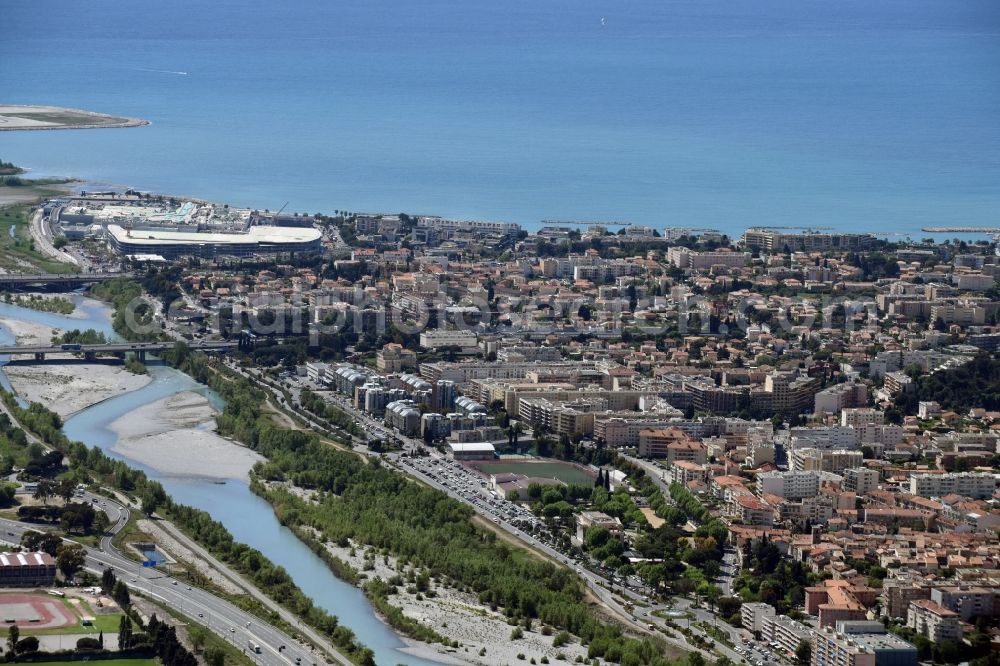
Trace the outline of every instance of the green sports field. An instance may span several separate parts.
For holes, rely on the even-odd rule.
[[[520,460],[516,461],[476,462],[471,465],[485,475],[507,473],[522,474],[530,477],[549,478],[555,478],[567,484],[592,484],[595,477],[579,467],[559,461],[541,461]]]

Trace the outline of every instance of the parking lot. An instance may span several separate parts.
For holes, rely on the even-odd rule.
[[[420,472],[448,490],[460,496],[465,500],[490,516],[494,522],[505,522],[523,530],[533,530],[542,524],[527,508],[494,495],[488,487],[488,482],[479,474],[456,462],[433,457],[401,457],[398,463]]]

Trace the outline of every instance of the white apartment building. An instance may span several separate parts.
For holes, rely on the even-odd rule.
[[[856,428],[860,425],[867,424],[881,425],[884,424],[884,412],[871,408],[863,407],[865,408],[852,408],[842,409],[840,422],[842,427],[849,427]]]
[[[980,473],[961,472],[957,473],[933,474],[918,474],[910,477],[910,493],[923,497],[942,497],[949,494],[955,494],[976,499],[984,499],[992,497],[997,485],[997,475],[990,473]]]
[[[977,617],[991,617],[994,612],[997,590],[985,587],[961,586],[950,586],[931,589],[930,600],[941,606],[956,613],[962,620],[968,622]]]
[[[758,493],[762,496],[766,494],[771,494],[790,499],[801,499],[816,496],[819,491],[819,473],[812,471],[789,471],[785,472],[775,471],[758,474],[756,478]]]
[[[856,408],[864,406],[868,401],[867,388],[864,384],[856,383],[843,383],[836,384],[816,393],[814,397],[814,412],[818,414],[822,413],[835,414],[846,408]]]
[[[691,481],[696,480],[703,481],[707,479],[708,471],[707,465],[701,465],[693,462],[681,460],[677,460],[671,464],[669,473],[672,482],[684,485]]]
[[[812,642],[813,636],[813,629],[784,615],[778,615],[764,618],[762,634],[765,641],[776,642],[785,651],[793,654],[802,641]]]
[[[858,467],[863,464],[863,453],[859,450],[840,449],[822,450],[814,448],[805,448],[803,449],[795,449],[790,457],[791,469],[797,471],[815,471],[830,472],[838,475],[848,468]]]
[[[941,642],[951,640],[960,640],[962,636],[961,623],[957,614],[928,599],[919,599],[911,602],[908,609],[907,620],[907,626],[928,638],[933,642]]]
[[[790,428],[790,448],[815,448],[827,450],[834,449],[857,449],[860,441],[859,432],[851,427],[837,426],[814,428],[798,427]]]
[[[477,347],[477,338],[474,332],[466,330],[428,330],[420,333],[419,340],[420,346],[426,349],[439,349],[447,347],[458,347],[462,349],[468,349]]]
[[[743,627],[750,631],[763,631],[765,618],[769,618],[773,619],[776,615],[776,611],[774,607],[769,604],[760,602],[749,602],[743,604],[740,608],[741,622]]]
[[[843,484],[843,489],[855,492],[860,498],[878,489],[879,478],[879,474],[877,470],[862,467],[854,468],[845,469],[842,474],[844,479]]]

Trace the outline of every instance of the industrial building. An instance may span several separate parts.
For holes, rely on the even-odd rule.
[[[478,443],[448,443],[448,456],[454,460],[458,461],[481,460],[492,460],[496,458],[496,454],[494,446],[490,443],[486,442]]]
[[[31,586],[44,586],[53,584],[56,573],[56,564],[54,558],[45,552],[5,552],[0,554],[0,587]]]

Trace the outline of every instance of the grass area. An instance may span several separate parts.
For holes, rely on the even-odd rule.
[[[61,273],[74,272],[77,268],[70,264],[60,262],[49,259],[36,250],[29,229],[31,207],[25,204],[20,204],[0,208],[0,267],[11,272],[44,272]]]
[[[86,634],[102,632],[107,635],[113,635],[117,633],[121,619],[123,613],[100,614],[96,613],[89,603],[81,599],[78,604],[70,603],[69,598],[47,597],[51,600],[58,599],[77,621],[75,624],[63,627],[43,629],[33,629],[29,627],[21,627],[21,634],[25,636],[30,635],[36,636]],[[81,612],[94,618],[90,625],[82,625]]]
[[[474,468],[487,475],[493,474],[508,473],[522,474],[530,477],[549,478],[557,479],[567,484],[593,484],[595,478],[586,471],[574,465],[558,461],[540,461],[525,460],[521,461],[508,461],[472,463]]]
[[[120,614],[95,615],[91,625],[85,626],[78,621],[76,624],[59,628],[41,629],[21,628],[20,632],[22,636],[68,635],[73,634],[88,634],[102,632],[106,635],[116,635],[119,628],[120,619],[122,615]]]
[[[111,659],[107,660],[96,660],[95,663],[99,663],[103,666],[159,666],[159,661],[155,659]],[[65,666],[71,663],[78,663],[80,662],[60,661],[45,661],[41,662],[31,662],[33,666]]]
[[[64,186],[77,181],[70,178],[30,178],[18,175],[0,175],[0,201],[5,205],[15,203],[37,203],[43,200],[65,194],[67,190]]]

